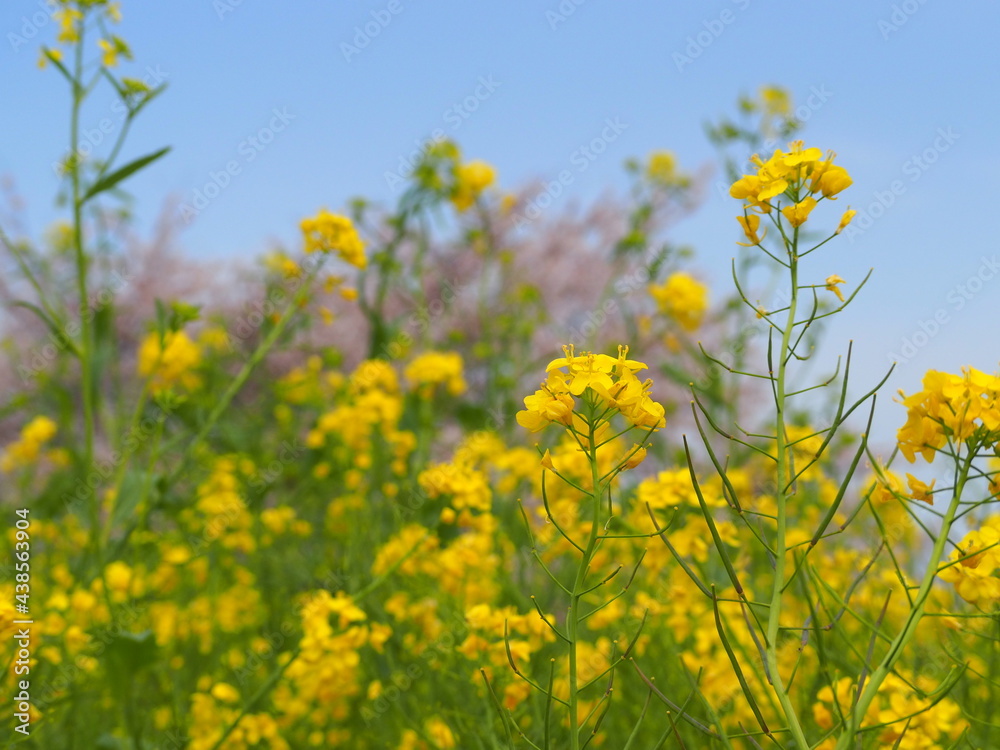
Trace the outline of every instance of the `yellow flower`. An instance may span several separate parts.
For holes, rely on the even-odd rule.
[[[102,65],[109,68],[117,66],[119,54],[128,59],[132,58],[131,51],[126,42],[116,35],[112,35],[110,39],[101,39],[97,41],[103,53],[102,58]]]
[[[306,253],[320,252],[325,253],[335,252],[348,263],[360,269],[366,268],[366,258],[364,254],[364,244],[350,219],[345,216],[333,214],[322,208],[314,217],[309,217],[301,221],[300,227],[303,234]]]
[[[940,571],[939,577],[955,586],[957,594],[970,603],[993,608],[1000,599],[1000,579],[994,575],[1000,565],[1000,555],[997,551],[1000,543],[999,517],[993,516],[979,529],[968,533],[949,558],[954,563]]]
[[[17,468],[29,465],[38,459],[42,447],[52,439],[57,433],[57,424],[49,418],[44,416],[40,416],[33,419],[23,427],[19,439],[6,447],[0,459],[0,468],[3,472],[8,473]]]
[[[688,274],[681,272],[673,273],[662,285],[650,285],[649,291],[663,313],[674,319],[683,329],[690,332],[696,330],[701,323],[708,306],[708,288]]]
[[[79,33],[77,22],[82,20],[83,14],[79,11],[73,8],[65,7],[53,13],[53,18],[60,24],[60,30],[57,37],[58,42],[69,43],[73,43],[79,40]]]
[[[445,385],[452,396],[462,395],[466,390],[467,386],[464,378],[462,357],[456,352],[428,352],[417,357],[406,367],[404,374],[415,390],[428,397],[438,385]]]
[[[195,371],[201,362],[201,352],[198,346],[182,331],[167,332],[161,341],[159,333],[154,331],[147,335],[140,346],[138,354],[138,371],[140,375],[150,378],[151,392],[158,393],[176,384],[189,390],[197,387],[200,383],[200,379]]]
[[[689,184],[690,178],[685,174],[678,171],[676,157],[672,151],[658,151],[651,154],[647,163],[646,172],[647,177],[650,181],[663,186],[673,186],[684,187]]]
[[[102,50],[102,64],[106,67],[114,67],[117,63],[117,53],[114,44],[105,39],[99,39],[98,43]]]
[[[942,448],[950,439],[962,443],[978,434],[981,447],[993,446],[1000,437],[1000,377],[988,375],[972,367],[963,369],[962,376],[930,370],[923,378],[923,390],[901,400],[908,410],[906,422],[896,435],[900,450],[909,462],[913,463],[918,452],[929,462],[933,461],[936,450]],[[985,428],[985,433],[979,431],[980,427]]]
[[[221,682],[215,684],[211,690],[211,695],[217,700],[224,703],[237,703],[240,699],[240,694],[238,690],[228,683]]]
[[[829,160],[818,164],[813,172],[811,179],[811,192],[822,192],[825,198],[831,198],[851,185],[853,181],[845,169],[837,165],[833,165]]]
[[[43,70],[48,64],[50,60],[61,62],[63,54],[62,50],[49,48],[42,46],[38,62],[38,67]]]
[[[457,166],[455,170],[455,184],[451,200],[458,211],[463,212],[469,209],[484,190],[495,182],[496,176],[494,168],[486,162],[477,160]]]
[[[758,245],[766,234],[766,228],[764,235],[758,235],[758,231],[760,223],[760,217],[754,213],[746,216],[741,215],[736,217],[749,243],[736,243],[742,246],[747,247]]]
[[[791,114],[791,101],[788,93],[786,90],[776,86],[763,86],[760,90],[760,97],[765,110],[769,115],[786,117]]]
[[[930,486],[907,472],[906,474],[908,487],[910,491],[910,495],[914,500],[918,500],[933,505],[933,499],[932,492],[936,483],[936,479],[931,481]]]
[[[858,211],[851,209],[847,209],[844,213],[837,228],[835,233],[838,234],[842,232],[850,223]]]
[[[424,726],[426,732],[439,750],[451,750],[457,746],[455,738],[450,728],[444,721],[436,717],[428,720]]]
[[[835,294],[841,302],[844,302],[844,297],[841,291],[837,285],[846,283],[845,280],[838,275],[834,274],[835,275],[828,276],[825,282],[825,288]]]
[[[797,228],[803,224],[808,219],[809,215],[818,203],[812,196],[808,196],[796,204],[788,206],[782,209],[782,213],[792,226]]]
[[[635,443],[632,448],[627,451],[624,466],[625,469],[634,469],[645,460],[647,453],[647,449]]]
[[[574,407],[573,397],[567,393],[559,393],[555,394],[545,389],[543,383],[543,388],[538,390],[532,395],[524,398],[524,403],[526,410],[517,412],[515,417],[518,424],[533,432],[537,432],[543,429],[551,422],[556,422],[568,425],[572,423],[572,415]],[[545,465],[543,456],[543,466]]]
[[[750,204],[764,213],[770,212],[770,207],[767,203],[767,198],[761,195],[764,185],[761,179],[755,175],[745,175],[730,187],[730,196],[741,200],[745,199]],[[783,188],[777,192],[783,192]]]
[[[133,571],[126,563],[119,561],[115,561],[108,565],[105,569],[104,579],[107,585],[112,600],[116,602],[123,602],[129,597],[131,590],[134,577]]]

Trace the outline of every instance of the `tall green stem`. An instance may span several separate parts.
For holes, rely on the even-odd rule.
[[[87,315],[88,295],[88,259],[83,242],[83,208],[80,159],[77,149],[80,113],[86,89],[82,85],[85,24],[81,21],[79,25],[79,38],[75,46],[72,98],[69,168],[71,183],[73,211],[73,242],[76,262],[77,292],[79,299],[80,327],[79,355],[81,371],[81,395],[84,420],[84,431],[82,473],[86,477],[93,463],[95,423],[93,356],[94,341],[91,316]],[[90,508],[91,524],[91,546],[99,567],[101,566],[100,534],[100,494],[94,491]]]
[[[796,712],[780,673],[778,659],[782,594],[784,588],[787,547],[786,531],[787,523],[787,505],[792,492],[788,482],[791,475],[785,423],[785,411],[787,364],[790,358],[790,347],[797,309],[797,291],[798,259],[796,255],[797,229],[789,247],[790,275],[790,300],[787,317],[782,335],[775,389],[777,458],[777,486],[776,490],[777,518],[776,561],[767,628],[766,654],[769,672],[774,690],[783,711],[796,747],[807,750],[810,746],[805,737]]]
[[[602,489],[596,455],[595,425],[591,424],[588,439],[588,456],[591,463],[593,516],[589,538],[582,557],[573,586],[570,611],[568,617],[568,637],[570,641],[569,709],[570,715],[570,750],[580,750],[580,744],[578,718],[578,660],[577,653],[580,618],[580,606],[594,552],[596,547],[600,523],[600,512],[602,497]],[[593,420],[593,408],[590,416]]]

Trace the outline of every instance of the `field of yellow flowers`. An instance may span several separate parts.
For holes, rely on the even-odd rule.
[[[146,303],[120,291],[117,279],[160,272],[114,251],[117,195],[140,170],[156,169],[167,148],[121,163],[119,141],[101,159],[70,155],[62,164],[68,215],[40,245],[0,232],[5,258],[14,264],[5,314],[9,373],[0,410],[6,440],[0,452],[4,529],[0,632],[4,663],[0,747],[121,750],[227,750],[325,748],[423,750],[737,748],[999,748],[1000,515],[990,507],[1000,490],[1000,377],[975,370],[926,373],[921,391],[898,396],[906,415],[889,460],[875,459],[868,434],[882,382],[855,383],[849,347],[818,376],[805,369],[828,318],[842,311],[864,287],[816,270],[852,221],[850,161],[798,139],[789,93],[770,86],[740,103],[740,115],[709,129],[730,176],[735,252],[731,288],[708,291],[684,251],[656,239],[663,215],[692,205],[700,181],[669,151],[627,164],[634,189],[614,232],[563,226],[547,260],[516,250],[534,238],[520,197],[500,189],[495,169],[445,140],[426,149],[396,207],[304,208],[299,246],[267,255],[231,305],[182,296]],[[98,85],[112,87],[133,121],[163,90],[117,74],[117,62],[133,52],[115,32],[118,5],[100,0],[63,0],[57,39],[41,49],[40,64],[67,81],[75,134],[81,105]],[[543,324],[567,299],[588,311],[575,341],[552,340]],[[760,145],[777,132],[783,144],[740,165],[724,154]],[[761,278],[780,290],[775,307],[758,301]]]

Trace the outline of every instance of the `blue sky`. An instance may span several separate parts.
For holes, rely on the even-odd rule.
[[[998,103],[1000,5],[942,0],[803,2],[727,0],[693,3],[628,3],[606,0],[494,1],[334,0],[280,3],[261,0],[178,0],[170,3],[124,2],[121,32],[137,55],[127,74],[167,81],[169,90],[137,123],[126,158],[171,144],[171,155],[130,183],[141,228],[149,229],[168,197],[187,204],[232,162],[239,170],[189,224],[180,238],[187,251],[200,257],[256,256],[274,239],[292,243],[298,219],[323,205],[336,208],[356,194],[389,203],[396,195],[385,176],[437,129],[460,142],[466,156],[492,162],[506,187],[555,176],[611,119],[625,125],[620,134],[574,181],[556,207],[625,187],[622,161],[660,149],[672,149],[690,170],[710,163],[715,154],[702,133],[705,121],[732,112],[736,97],[771,82],[790,88],[799,104],[811,100],[804,137],[810,145],[834,149],[856,183],[840,200],[871,215],[870,227],[835,243],[806,271],[821,279],[834,272],[855,283],[873,266],[869,287],[830,328],[831,342],[839,347],[854,337],[858,378],[872,380],[897,353],[903,357],[884,394],[916,389],[926,368],[956,370],[966,363],[993,372],[1000,357],[994,323],[1000,304],[1000,271],[995,227],[996,175],[1000,173]],[[36,69],[38,45],[55,37],[40,0],[7,0],[0,9],[0,175],[12,177],[27,202],[26,224],[36,236],[58,213],[51,202],[58,183],[50,166],[66,147],[68,98],[58,74]],[[697,214],[676,227],[671,239],[695,246],[699,274],[726,290],[736,234],[736,201],[712,191]],[[91,133],[103,117],[115,118],[110,91],[103,93],[83,118]],[[902,423],[902,409],[884,402],[878,426],[882,435]]]

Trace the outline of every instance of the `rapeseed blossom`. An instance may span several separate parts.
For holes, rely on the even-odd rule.
[[[453,352],[429,352],[418,356],[405,367],[404,375],[414,389],[423,395],[428,396],[440,385],[445,387],[450,395],[455,396],[463,394],[467,387],[463,372],[463,364],[460,354]]]
[[[315,216],[303,219],[300,224],[304,239],[304,249],[306,253],[320,252],[325,253],[335,252],[346,262],[360,269],[365,269],[367,262],[364,252],[364,244],[357,232],[350,218],[332,213],[322,208]]]
[[[649,286],[649,292],[657,303],[661,312],[673,319],[686,331],[690,332],[695,330],[700,326],[708,306],[708,287],[686,273],[678,272],[669,276],[663,284]]]
[[[965,367],[960,375],[930,370],[924,376],[922,390],[909,396],[903,396],[902,403],[908,410],[906,423],[896,433],[900,451],[911,464],[918,453],[928,462],[932,462],[936,452],[944,448],[949,442],[960,443],[975,439],[981,447],[993,446],[1000,437],[1000,377],[986,374],[974,368]]]
[[[146,336],[139,348],[137,368],[140,375],[150,379],[150,389],[154,394],[176,385],[189,390],[195,389],[201,382],[196,370],[201,362],[201,349],[182,331],[170,331],[163,334],[154,331]]]
[[[788,153],[777,148],[771,157],[765,161],[755,154],[750,161],[758,168],[756,174],[744,175],[731,186],[730,195],[735,198],[747,201],[748,206],[760,213],[769,213],[774,206],[771,200],[784,196],[793,205],[786,205],[782,212],[794,228],[804,223],[817,203],[816,195],[831,199],[851,185],[852,181],[846,170],[833,163],[834,154],[830,152],[825,161],[820,149],[814,147],[806,149],[800,140],[790,144]],[[749,237],[753,234],[743,227]]]
[[[0,471],[8,473],[18,468],[34,463],[39,457],[42,447],[52,439],[57,434],[57,424],[49,418],[44,416],[34,418],[22,428],[19,439],[7,447],[0,458]]]
[[[516,418],[520,425],[534,432],[539,431],[553,421],[572,427],[577,407],[574,397],[583,396],[593,403],[619,412],[635,426],[655,429],[665,426],[664,407],[650,397],[651,380],[639,381],[634,373],[649,368],[645,363],[627,359],[628,347],[620,346],[618,358],[589,352],[576,355],[572,346],[563,347],[565,357],[551,361],[546,369],[548,377],[539,390],[524,399],[526,409],[517,413]],[[597,422],[607,422],[605,417]]]
[[[495,182],[496,176],[495,168],[483,161],[475,160],[455,167],[455,183],[451,199],[452,203],[458,211],[463,212],[469,209],[484,190]]]

